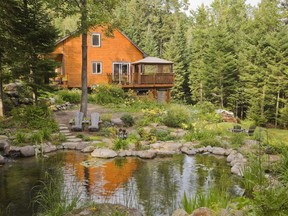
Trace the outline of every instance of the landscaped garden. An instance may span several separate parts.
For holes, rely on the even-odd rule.
[[[120,215],[136,215],[141,212],[147,215],[188,215],[201,207],[208,208],[199,210],[214,215],[288,215],[287,188],[288,177],[287,162],[288,155],[287,146],[287,131],[283,129],[267,128],[258,126],[249,136],[246,131],[253,125],[253,121],[245,120],[234,123],[222,121],[221,115],[215,113],[216,107],[207,102],[195,105],[165,104],[157,104],[149,94],[140,97],[131,91],[125,92],[117,86],[98,86],[89,95],[88,116],[84,119],[89,122],[90,114],[94,112],[100,113],[100,129],[96,132],[89,132],[86,125],[81,132],[70,132],[69,123],[77,109],[80,101],[80,90],[62,90],[53,92],[40,100],[39,106],[27,105],[11,109],[10,115],[1,120],[1,150],[3,150],[1,173],[1,182],[11,182],[19,177],[26,180],[23,183],[31,195],[24,198],[31,204],[28,212],[43,215],[75,215],[88,211],[93,215]],[[9,196],[3,194],[16,193],[8,190],[13,188],[13,184],[1,191],[1,215],[12,215],[19,204]],[[109,184],[99,185],[100,178],[96,175],[101,175]],[[235,125],[240,125],[243,131],[237,133],[232,130]],[[30,177],[24,177],[20,168],[29,170]],[[138,209],[138,212],[124,208],[123,204]],[[67,181],[67,173],[77,179]],[[131,201],[124,202],[118,196],[123,196]],[[32,175],[32,163],[38,171]],[[82,194],[84,190],[75,190],[86,186],[86,195]],[[21,191],[21,185],[15,183],[16,189]],[[73,154],[67,150],[73,150],[78,152]],[[88,182],[84,183],[80,180],[85,178]],[[127,136],[122,137],[124,129]],[[115,159],[98,159],[102,157]],[[152,192],[157,190],[158,196]],[[141,203],[144,199],[146,204]]]

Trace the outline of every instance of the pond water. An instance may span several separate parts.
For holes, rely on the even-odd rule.
[[[158,158],[151,160],[144,160],[132,157],[128,158],[118,158],[111,160],[92,159],[89,155],[74,151],[64,151],[49,155],[49,158],[40,158],[42,159],[30,158],[20,159],[0,167],[0,215],[12,215],[31,216],[33,213],[31,201],[35,195],[35,188],[47,173],[54,175],[61,173],[61,178],[57,178],[69,192],[80,193],[82,202],[89,200],[101,203],[107,202],[112,203],[118,203],[139,209],[146,215],[171,215],[172,212],[179,207],[184,192],[189,196],[194,195],[198,192],[205,191],[212,187],[225,188],[228,192],[237,182],[236,177],[230,174],[230,167],[226,165],[225,158],[206,155],[189,156],[183,155],[176,155],[172,157]]]

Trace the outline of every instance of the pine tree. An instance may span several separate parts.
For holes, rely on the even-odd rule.
[[[209,16],[208,12],[204,6],[205,5],[201,5],[193,15],[194,22],[192,31],[192,35],[189,47],[190,51],[189,72],[190,70],[189,77],[189,82],[191,93],[192,101],[195,103],[199,102],[203,102],[206,98],[206,91],[207,93],[206,86],[207,86],[205,74],[207,65],[206,66],[205,59],[208,52],[209,25]]]
[[[189,85],[189,81],[187,53],[186,44],[185,29],[182,21],[180,20],[176,25],[175,32],[168,44],[166,42],[165,47],[164,57],[173,62],[174,62],[173,70],[175,75],[174,86],[171,92],[172,96],[176,101],[189,102],[191,98]]]

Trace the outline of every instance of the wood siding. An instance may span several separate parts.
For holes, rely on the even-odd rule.
[[[95,84],[104,83],[109,83],[109,78],[108,74],[111,74],[113,69],[113,62],[126,62],[130,63],[139,60],[143,58],[143,53],[129,40],[118,30],[114,30],[114,37],[110,38],[105,36],[101,28],[91,30],[88,34],[87,38],[88,44],[88,66],[87,64],[88,72],[87,70],[88,78],[88,88]],[[59,43],[56,48],[53,54],[63,54],[62,63],[62,72],[64,75],[64,80],[68,79],[67,80],[67,87],[81,87],[81,62],[82,58],[81,49],[81,36],[75,37],[71,36]],[[101,35],[101,47],[93,47],[91,43],[91,34],[98,33]],[[102,62],[102,74],[92,74],[92,62]]]

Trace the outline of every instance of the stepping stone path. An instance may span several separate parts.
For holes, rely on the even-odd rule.
[[[59,148],[65,149],[69,149],[73,150],[78,149],[76,150],[81,150],[87,147],[91,143],[87,142],[82,142],[82,140],[81,138],[77,138],[76,136],[72,134],[68,127],[64,124],[59,124],[60,133],[65,135],[65,136],[67,140],[66,141],[62,143],[62,147]]]

